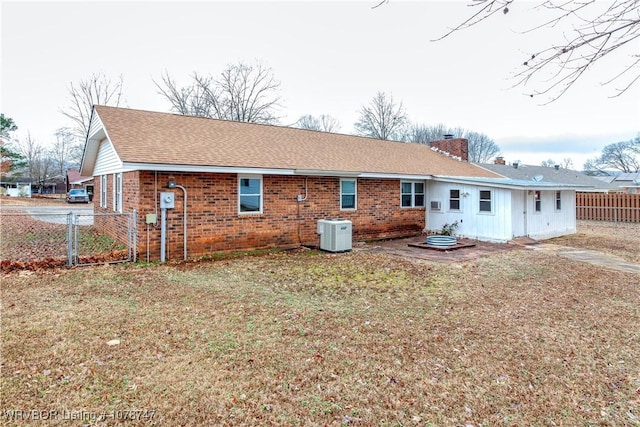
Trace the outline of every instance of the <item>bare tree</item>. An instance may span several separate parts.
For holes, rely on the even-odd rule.
[[[402,138],[404,141],[421,143],[428,145],[430,142],[443,139],[444,135],[448,134],[468,140],[468,158],[470,162],[479,163],[487,163],[494,157],[500,153],[500,149],[496,143],[485,134],[473,131],[470,131],[460,127],[449,127],[441,123],[436,125],[412,124],[406,130]]]
[[[588,159],[583,165],[583,170],[586,175],[593,176],[598,175],[602,170],[599,164],[596,164],[596,159]]]
[[[407,115],[402,103],[396,104],[393,99],[392,95],[388,95],[382,92],[378,92],[372,99],[369,105],[362,106],[360,110],[360,116],[358,120],[354,125],[357,134],[364,136],[385,140],[392,139],[401,139],[403,132],[403,128],[408,121]]]
[[[190,86],[179,87],[174,79],[166,72],[161,76],[163,84],[153,81],[160,92],[172,105],[171,109],[178,114],[212,118],[221,118],[225,115],[222,106],[218,103],[220,96],[216,89],[215,84],[212,77],[206,77],[194,72],[192,76],[193,82]]]
[[[162,82],[154,82],[160,94],[170,102],[172,111],[186,115],[256,123],[273,124],[279,122],[276,113],[280,106],[280,98],[278,94],[280,87],[280,82],[276,80],[271,69],[259,63],[251,65],[243,64],[229,65],[222,71],[217,79],[212,76],[202,75],[194,72],[192,76],[192,84],[180,88],[176,81],[166,72],[161,76]]]
[[[497,144],[485,134],[471,131],[465,133],[463,137],[468,140],[468,157],[470,162],[481,163],[488,163],[493,158],[501,152]]]
[[[560,167],[564,169],[572,169],[574,166],[573,161],[571,158],[565,157],[564,159],[563,157],[561,164],[560,162]]]
[[[51,173],[53,169],[53,163],[45,148],[39,143],[28,133],[26,137],[18,141],[18,146],[20,153],[24,159],[27,171],[32,183],[37,183],[41,189]]]
[[[419,143],[427,145],[431,142],[443,139],[445,134],[462,135],[462,130],[454,130],[441,123],[434,125],[416,124],[412,124],[407,127],[406,128],[402,138],[405,141]]]
[[[544,95],[549,97],[549,102],[556,100],[561,96],[596,62],[601,60],[620,48],[632,42],[640,36],[640,2],[633,0],[618,0],[611,2],[604,2],[573,0],[546,0],[538,2],[537,7],[551,12],[554,16],[550,19],[525,30],[526,33],[565,24],[569,30],[563,34],[564,38],[552,46],[540,48],[531,52],[523,63],[523,68],[515,74],[517,85],[525,85],[531,82],[542,85],[540,89],[533,90],[528,96]],[[636,49],[623,69],[615,70],[604,83],[620,82],[620,86],[615,89],[615,97],[626,92],[640,77],[637,65],[640,64],[640,56]],[[474,25],[500,11],[504,14],[509,13],[509,6],[513,7],[514,0],[478,0],[474,3],[479,6],[479,10],[466,21],[447,34]]]
[[[613,143],[604,147],[600,156],[585,163],[585,169],[600,170],[607,168],[615,169],[627,173],[640,172],[640,156],[639,152],[640,142],[640,133],[635,139]]]
[[[632,140],[628,141],[628,149],[630,152],[635,154],[636,156],[640,156],[640,133],[638,133],[638,135]]]
[[[571,158],[566,157],[564,158],[563,158],[561,162],[556,162],[556,161],[552,159],[548,159],[541,162],[540,165],[544,167],[556,167],[556,166],[563,169],[569,169],[573,167],[573,162]]]
[[[123,83],[123,79],[122,75],[115,81],[113,81],[102,73],[95,73],[85,79],[81,80],[76,84],[70,82],[69,91],[69,106],[65,109],[60,109],[61,113],[70,119],[74,124],[72,130],[75,136],[82,140],[86,139],[93,105],[102,105],[119,106],[122,99]]]
[[[550,46],[541,46],[529,52],[524,58],[521,69],[515,73],[516,85],[524,86],[531,83],[537,88],[530,92],[529,96],[545,95],[550,103],[563,95],[593,64],[609,57],[613,53],[628,45],[633,47],[633,42],[640,37],[640,2],[636,0],[616,0],[605,2],[599,2],[592,0],[539,0],[535,2],[517,2],[513,0],[471,0],[469,6],[474,10],[469,17],[452,28],[437,40],[441,40],[459,31],[475,26],[497,15],[507,15],[510,10],[520,5],[525,5],[546,11],[551,17],[519,31],[522,33],[543,32],[555,27],[566,28],[562,36]],[[621,68],[614,69],[604,84],[616,84],[613,96],[618,96],[625,92],[640,79],[640,55],[636,46],[630,51],[628,63]],[[389,2],[382,0],[374,8]]]
[[[318,131],[328,132],[332,132],[334,133],[339,131],[341,127],[339,120],[329,115],[322,114],[318,117],[310,115],[305,115],[300,117],[294,126],[302,129],[306,129]]]
[[[223,103],[226,107],[227,113],[231,120],[256,123],[275,123],[279,120],[275,115],[275,111],[279,105],[280,97],[273,95],[280,89],[280,82],[275,79],[270,68],[265,68],[262,64],[248,65],[240,63],[236,65],[232,65],[223,71],[218,82],[221,92],[227,96]]]
[[[78,167],[81,160],[78,156],[78,153],[82,154],[81,148],[82,144],[77,143],[72,131],[66,128],[59,128],[55,134],[56,140],[49,151],[49,155],[51,158],[55,172],[61,175],[64,175],[67,167]]]

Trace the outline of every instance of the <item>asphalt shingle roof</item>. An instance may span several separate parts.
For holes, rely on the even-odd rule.
[[[497,177],[495,173],[469,163],[456,160],[436,152],[424,145],[380,140],[355,136],[314,131],[278,126],[245,123],[138,110],[101,106],[94,107],[120,159],[125,163],[161,164],[329,171],[341,171],[389,174]]]
[[[571,185],[585,187],[592,187],[598,189],[611,189],[611,186],[593,177],[585,175],[577,171],[562,168],[556,169],[552,167],[537,166],[531,165],[520,165],[516,168],[511,165],[487,164],[478,164],[482,167],[514,180],[528,181],[532,181],[534,177],[542,177],[541,182]]]

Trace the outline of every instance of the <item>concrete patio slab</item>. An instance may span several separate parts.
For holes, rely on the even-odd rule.
[[[472,260],[493,253],[510,251],[521,248],[521,246],[508,243],[506,244],[483,242],[467,239],[458,239],[459,244],[466,246],[455,250],[433,250],[423,247],[425,240],[425,236],[418,236],[409,238],[361,243],[354,245],[354,250],[358,250],[387,253],[404,257],[428,260],[448,263],[452,263]]]
[[[430,250],[424,247],[425,240],[424,236],[354,244],[354,250],[388,253],[409,258],[421,259],[446,263],[453,263],[473,260],[494,253],[505,252],[523,248],[554,253],[559,256],[613,270],[640,274],[640,265],[625,260],[615,256],[592,250],[568,247],[534,240],[529,238],[521,238],[511,242],[502,244],[476,241],[467,239],[458,239],[459,243],[470,246],[455,250]]]

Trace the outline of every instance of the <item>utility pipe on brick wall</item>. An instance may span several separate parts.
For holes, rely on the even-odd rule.
[[[161,258],[160,260],[163,264],[166,260],[166,213],[167,209],[165,208],[161,208],[161,243],[160,252]]]
[[[183,245],[184,259],[186,262],[188,256],[187,247],[187,195],[187,191],[185,187],[176,184],[176,187],[181,189],[184,193],[183,216]]]
[[[187,192],[186,188],[182,186],[177,184],[173,178],[171,177],[168,182],[167,187],[170,188],[179,188],[183,191],[184,195],[183,210],[183,245],[184,259],[186,262],[188,256],[187,245]]]

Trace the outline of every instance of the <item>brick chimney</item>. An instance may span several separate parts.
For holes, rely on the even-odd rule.
[[[449,153],[450,155],[460,157],[464,161],[468,161],[468,140],[463,138],[446,138],[450,136],[446,134],[445,139],[437,141],[433,141],[429,143],[430,146],[438,149],[445,152]]]
[[[499,156],[495,158],[494,163],[494,164],[499,165],[506,165],[506,163],[504,159],[504,157]]]

